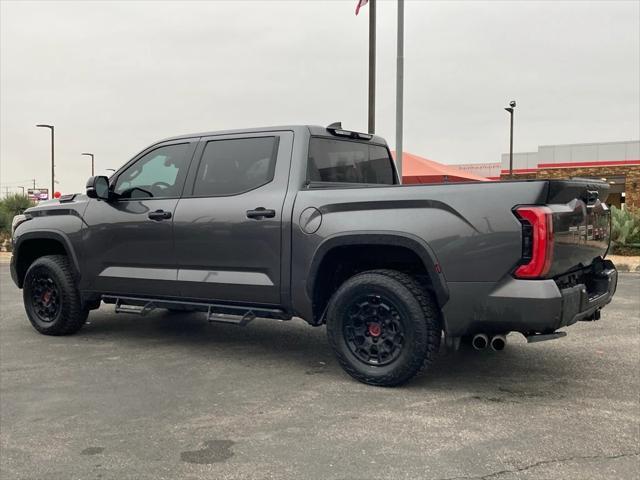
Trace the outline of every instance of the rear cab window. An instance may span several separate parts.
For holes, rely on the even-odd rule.
[[[393,161],[386,146],[357,141],[320,137],[311,137],[309,145],[309,152],[307,170],[307,180],[311,183],[319,182],[332,183],[393,185],[398,183],[396,177]]]

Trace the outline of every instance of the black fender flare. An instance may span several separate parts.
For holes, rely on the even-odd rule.
[[[13,253],[17,267],[19,262],[21,245],[26,241],[44,239],[57,241],[63,246],[70,261],[76,277],[78,280],[80,277],[80,271],[78,258],[70,240],[65,233],[57,230],[36,230],[23,233],[18,238],[13,248]],[[18,277],[21,288],[22,278]]]
[[[390,231],[361,231],[357,232],[344,232],[327,237],[318,247],[314,253],[310,267],[307,285],[307,294],[309,298],[313,298],[313,293],[319,268],[326,255],[334,248],[342,246],[355,245],[381,245],[400,246],[408,249],[415,253],[422,261],[429,276],[438,305],[442,308],[447,302],[449,298],[449,291],[446,281],[433,250],[424,240],[410,233]]]

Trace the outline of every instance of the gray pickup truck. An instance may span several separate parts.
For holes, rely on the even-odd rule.
[[[610,218],[606,204],[607,184],[596,180],[489,182],[401,186],[386,141],[377,136],[345,130],[337,123],[328,127],[294,126],[226,131],[179,136],[153,144],[134,157],[110,177],[98,176],[88,179],[86,195],[70,195],[32,207],[14,219],[11,273],[16,285],[22,289],[27,317],[38,332],[49,335],[73,334],[84,325],[90,310],[99,308],[101,302],[115,304],[115,312],[144,314],[155,308],[206,312],[208,320],[245,325],[256,317],[286,320],[297,316],[314,326],[326,325],[328,339],[342,367],[355,378],[368,384],[389,386],[404,383],[433,361],[443,339],[453,348],[467,341],[477,348],[503,349],[508,332],[519,332],[533,342],[565,335],[557,330],[581,320],[596,320],[615,292],[618,275],[612,262],[604,259],[609,246]]]

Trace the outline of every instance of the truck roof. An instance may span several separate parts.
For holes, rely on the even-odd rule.
[[[185,134],[166,138],[156,143],[187,138],[211,136],[266,132],[273,131],[280,131],[287,130],[300,133],[307,132],[311,135],[324,136],[333,136],[331,132],[325,127],[314,125],[282,125],[280,126],[272,126],[248,128],[223,130]],[[386,145],[386,140],[382,137],[374,135],[369,142]]]

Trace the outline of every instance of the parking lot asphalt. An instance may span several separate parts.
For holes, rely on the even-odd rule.
[[[370,387],[354,381],[340,369],[326,342],[324,328],[311,328],[300,320],[285,322],[258,320],[245,327],[207,323],[203,314],[171,314],[158,310],[145,317],[114,313],[111,305],[91,313],[86,327],[72,337],[48,337],[37,334],[28,323],[22,305],[21,292],[10,282],[7,263],[0,265],[1,311],[0,338],[0,478],[5,479],[410,479],[640,479],[640,274],[621,274],[618,292],[598,322],[580,323],[567,329],[567,338],[528,345],[520,335],[511,335],[505,352],[443,352],[429,371],[406,386],[391,389]]]

